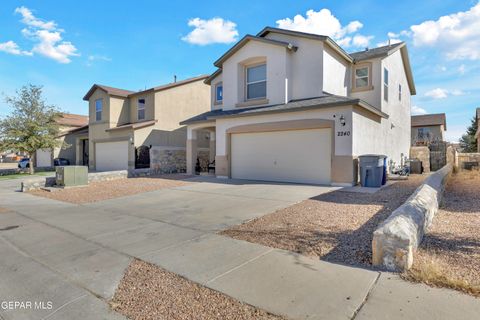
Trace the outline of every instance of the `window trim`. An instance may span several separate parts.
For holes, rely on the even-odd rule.
[[[383,69],[383,100],[386,102],[390,101],[389,100],[389,78],[390,78],[389,74],[389,70],[385,67]],[[386,82],[385,79],[385,78],[388,78]],[[384,76],[387,75],[387,77]]]
[[[352,92],[356,92],[369,91],[374,89],[374,88],[372,84],[372,62],[363,62],[358,64],[357,65],[356,63],[352,69]],[[358,69],[362,69],[364,68],[368,68],[368,85],[364,87],[357,88],[356,85],[356,70]]]
[[[100,98],[95,100],[95,121],[98,122],[102,121],[103,111],[103,98]],[[97,102],[100,102],[100,111],[97,110]],[[98,117],[98,114],[100,114],[100,117]]]
[[[244,66],[244,102],[248,102],[252,101],[253,102],[259,100],[257,101],[262,101],[267,99],[267,63],[266,61],[262,61],[260,62],[249,64]],[[248,69],[260,66],[265,64],[265,80],[250,82],[249,84],[248,79]],[[250,84],[261,83],[261,82],[265,82],[265,96],[261,97],[252,98],[248,99],[248,85]]]
[[[139,98],[137,98],[137,121],[144,120],[146,119],[146,111],[145,113],[146,107],[146,99],[143,97]],[[144,100],[143,107],[144,108],[140,108],[140,100]],[[143,118],[141,118],[140,119],[139,114],[142,109],[143,111]]]
[[[214,105],[219,105],[223,104],[223,83],[224,82],[220,81],[216,83],[215,82],[214,89]],[[222,100],[217,100],[217,88],[221,86],[222,88]]]

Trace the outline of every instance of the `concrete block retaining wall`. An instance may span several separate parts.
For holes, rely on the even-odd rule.
[[[88,174],[88,183],[93,182],[106,181],[127,178],[128,176],[128,170],[121,170],[119,171],[97,172],[93,172]],[[21,183],[21,191],[24,192],[35,190],[45,187],[51,187],[55,185],[55,177],[47,177],[45,178],[37,178],[26,180]]]
[[[372,245],[372,259],[373,265],[382,266],[390,270],[400,270],[409,269],[413,263],[413,253],[421,242],[425,233],[431,224],[434,216],[437,211],[442,199],[446,181],[453,168],[453,164],[448,164],[441,169],[437,171],[427,178],[423,184],[417,188],[407,201],[398,208],[374,231]]]

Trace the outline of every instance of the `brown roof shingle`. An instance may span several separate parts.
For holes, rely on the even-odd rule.
[[[84,115],[72,114],[66,113],[62,113],[61,117],[59,117],[56,121],[59,125],[63,126],[78,127],[82,127],[86,125],[88,125],[89,119],[89,117]]]
[[[445,113],[439,113],[441,114],[436,114],[416,115],[411,117],[411,126],[414,127],[428,126],[443,125],[445,130],[447,130],[446,121],[446,117]]]

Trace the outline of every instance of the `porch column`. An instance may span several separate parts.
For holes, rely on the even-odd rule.
[[[209,148],[209,159],[210,163],[214,161],[215,160],[216,152],[216,135],[215,131],[211,131],[210,133]]]
[[[195,168],[197,156],[197,131],[187,128],[186,154],[186,166],[187,174],[191,175],[195,174]]]

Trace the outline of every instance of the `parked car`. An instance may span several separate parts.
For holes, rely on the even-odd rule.
[[[54,159],[54,166],[66,166],[70,165],[70,163],[68,159],[62,158],[58,158]]]
[[[20,160],[19,160],[18,164],[18,168],[22,169],[29,168],[30,166],[30,158],[24,158]]]

